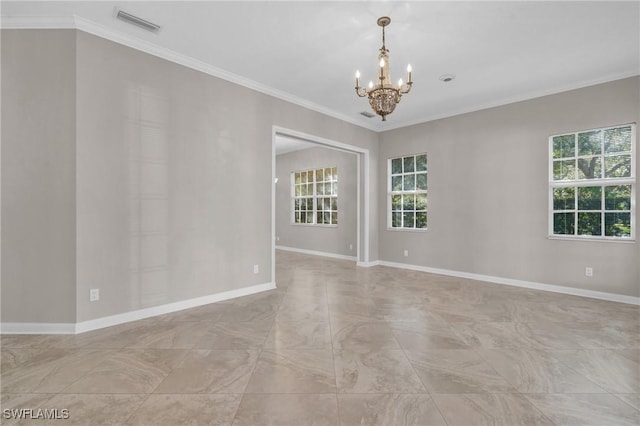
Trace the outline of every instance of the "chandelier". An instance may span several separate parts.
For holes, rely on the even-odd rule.
[[[375,113],[382,117],[382,121],[386,121],[386,116],[392,113],[397,105],[400,101],[402,95],[410,92],[412,85],[411,74],[412,70],[411,65],[407,65],[408,81],[404,86],[401,78],[396,86],[392,85],[389,67],[389,51],[385,45],[385,27],[390,24],[391,20],[389,17],[381,17],[377,20],[377,24],[382,28],[382,46],[378,57],[379,61],[378,76],[376,85],[371,81],[367,88],[360,87],[360,72],[356,70],[356,85],[355,89],[358,96],[363,97],[368,96],[370,104]]]

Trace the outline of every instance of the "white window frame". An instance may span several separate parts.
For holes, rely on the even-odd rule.
[[[636,159],[636,123],[628,123],[619,125],[561,133],[550,136],[548,146],[549,175],[548,210],[548,238],[553,239],[582,240],[589,241],[635,242],[636,228]],[[582,158],[590,158],[594,155],[578,155],[578,134],[596,131],[603,131],[631,126],[631,150],[629,154],[631,158],[631,172],[629,177],[615,177],[592,179],[579,178],[577,162]],[[605,236],[605,213],[613,210],[606,210],[605,204],[604,187],[626,185],[631,185],[630,210],[623,210],[619,212],[630,214],[630,237]],[[568,157],[576,160],[574,178],[570,180],[554,180],[553,138],[567,135],[575,135],[575,157]],[[584,187],[600,187],[602,192],[600,209],[592,210],[578,210],[578,189]],[[578,235],[578,213],[601,213],[601,235]],[[554,190],[558,188],[576,188],[576,193],[574,197],[574,208],[568,210],[554,209]],[[575,213],[574,222],[574,234],[554,234],[554,213],[563,213],[561,212]],[[603,149],[600,155],[596,155],[604,159],[608,156],[618,155],[621,153],[606,154]],[[601,164],[601,168],[605,169],[605,164]]]
[[[428,228],[428,156],[426,152],[412,154],[389,158],[387,162],[387,229],[392,231],[415,232],[425,232]],[[415,227],[418,220],[414,219],[414,227],[393,227],[393,197],[398,195],[424,195],[427,199],[425,202],[425,210],[410,210],[415,213],[424,211],[426,215],[426,227],[422,228]],[[412,190],[393,190],[392,181],[393,177],[409,175],[413,174],[418,180],[416,175],[426,173],[426,183],[427,189],[421,190],[416,189]],[[392,168],[392,162],[397,159],[401,159],[404,167],[404,158],[414,157],[414,168],[418,156],[426,156],[426,171],[418,171],[406,172],[394,174]],[[404,215],[402,215],[402,220],[404,223]],[[404,213],[404,209],[401,211]]]
[[[338,227],[338,218],[338,169],[336,165],[332,167],[317,168],[295,171],[290,172],[291,192],[291,225],[304,226]],[[296,196],[296,187],[295,174],[311,173],[313,178],[312,183],[307,180],[306,185],[311,185],[313,193],[304,195]],[[296,209],[296,200],[305,199],[312,201],[312,209],[305,208],[306,215],[312,214],[312,222],[296,222],[296,212],[301,211]],[[331,194],[320,194],[318,190],[318,184],[326,185],[331,184]],[[317,218],[318,213],[328,214],[330,223],[318,223]],[[329,199],[330,209],[318,209],[318,201],[321,200]],[[326,169],[332,170],[332,176],[331,180],[326,180]],[[323,180],[317,180],[318,172],[322,172]]]

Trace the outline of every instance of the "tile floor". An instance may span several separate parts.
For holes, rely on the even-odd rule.
[[[70,418],[49,423],[89,425],[108,424],[151,425],[207,424],[212,425],[343,426],[458,425],[639,425],[640,421],[640,307],[382,267],[358,268],[351,262],[284,252],[277,252],[277,290],[73,336],[37,335],[2,335],[1,346],[2,424],[29,424],[5,418],[5,408],[68,409]],[[30,423],[44,426],[48,422],[40,420]]]

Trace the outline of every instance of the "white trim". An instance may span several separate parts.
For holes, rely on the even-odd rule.
[[[635,214],[636,204],[636,155],[635,151],[636,141],[636,122],[628,123],[582,130],[573,131],[551,135],[548,139],[548,179],[549,183],[548,198],[548,238],[578,241],[635,242],[636,232]],[[604,144],[604,135],[601,140],[601,153],[597,155],[579,155],[579,134],[584,133],[598,131],[602,132],[617,128],[631,127],[631,144],[630,151],[625,151],[606,154]],[[580,188],[590,186],[601,188],[601,204],[600,209],[579,210],[578,205],[578,193],[574,194],[574,206],[570,209],[554,209],[554,198],[553,193],[556,188]],[[606,210],[604,186],[631,185],[631,191],[630,206],[629,210]],[[605,236],[606,212],[629,213],[631,232],[628,237]],[[631,165],[631,172],[629,177],[604,177],[606,163],[605,158],[616,155],[630,155]],[[601,215],[601,235],[578,235],[578,218],[580,212],[593,212]],[[580,158],[600,157],[602,172],[600,178],[588,179],[579,179],[578,165]],[[574,142],[574,156],[556,159],[553,155],[554,137],[572,135]],[[555,213],[568,213],[574,215],[574,234],[554,234],[554,217]],[[573,179],[559,180],[554,180],[554,165],[556,161],[568,161],[575,161]]]
[[[131,36],[114,31],[99,24],[76,15],[71,16],[1,16],[0,28],[11,29],[77,29],[126,46],[179,64],[260,92],[312,110],[320,113],[378,133],[412,126],[438,120],[539,98],[564,92],[615,81],[640,75],[637,69],[633,69],[597,78],[577,84],[573,83],[545,89],[535,90],[522,94],[493,101],[467,106],[442,113],[425,116],[421,118],[399,122],[385,122],[384,125],[377,121],[363,121],[358,118],[339,113],[289,93],[283,92],[254,81],[212,66],[203,62]]]
[[[387,122],[384,128],[376,128],[376,132],[383,132],[412,126],[442,119],[500,107],[520,102],[538,99],[544,97],[615,81],[640,75],[640,72],[636,69],[632,69],[623,72],[612,74],[602,77],[589,80],[585,82],[562,85],[553,88],[536,90],[510,97],[506,97],[498,100],[470,105],[442,113],[430,115],[417,119],[400,122]]]
[[[82,322],[76,324],[76,333],[81,333],[115,325],[147,318],[155,316],[174,312],[222,301],[236,298],[275,289],[275,283],[271,282],[214,294],[167,304],[142,309],[138,310]]]
[[[358,213],[357,220],[357,260],[362,259],[365,263],[369,261],[369,251],[370,231],[369,226],[370,200],[369,187],[370,189],[370,154],[368,149],[353,145],[347,144],[289,129],[275,125],[272,125],[272,175],[275,180],[275,149],[276,139],[278,135],[284,136],[347,152],[356,154],[358,167],[357,188],[362,188],[364,206],[361,210],[359,196],[357,202],[357,209]],[[276,241],[275,228],[275,189],[272,193],[272,236],[273,244],[272,251],[275,255],[275,245]],[[361,160],[363,164],[363,178],[360,177],[360,164]],[[362,243],[360,240],[360,232],[361,228],[364,233]],[[363,244],[364,249],[360,250]],[[275,262],[273,266],[275,268]]]
[[[357,257],[337,254],[304,249],[276,245],[275,248],[276,249],[284,251],[294,252],[306,254],[326,257],[340,259],[344,260],[357,261]]]
[[[75,334],[75,323],[0,323],[0,333],[5,334]]]
[[[378,266],[380,265],[380,261],[376,261],[362,262],[358,261],[357,264],[357,266],[362,267],[371,267]]]
[[[239,289],[231,290],[219,293],[190,299],[109,316],[81,322],[74,324],[65,323],[61,324],[51,323],[0,323],[0,329],[3,334],[76,334],[134,321],[183,310],[221,301],[232,299],[274,289],[276,288],[274,282],[269,282]]]
[[[631,296],[563,286],[533,282],[521,280],[485,275],[451,270],[385,261],[379,261],[379,265],[384,266],[451,276],[488,282],[493,283],[539,290],[584,297],[636,305],[640,305],[640,297]]]
[[[199,60],[144,40],[113,30],[95,22],[73,14],[73,17],[47,16],[2,16],[0,27],[10,29],[76,29],[128,47],[204,73],[294,104],[363,128],[377,132],[382,131],[375,122],[364,122],[354,117],[336,112],[330,109],[292,94],[273,88],[258,82],[227,71]]]

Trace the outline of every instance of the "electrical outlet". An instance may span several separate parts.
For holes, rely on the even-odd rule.
[[[353,244],[349,244],[349,250],[353,250]]]
[[[404,250],[404,257],[408,257],[409,256],[409,252],[408,250]]]
[[[100,296],[99,293],[99,289],[90,289],[90,293],[89,300],[91,302],[98,301]]]
[[[594,276],[593,275],[593,268],[591,267],[586,267],[585,270],[585,276],[590,277]]]
[[[257,264],[253,266],[253,270],[254,274],[258,274],[259,272],[259,264],[258,266]]]
[[[276,241],[280,241],[280,239],[278,235],[276,238]]]

